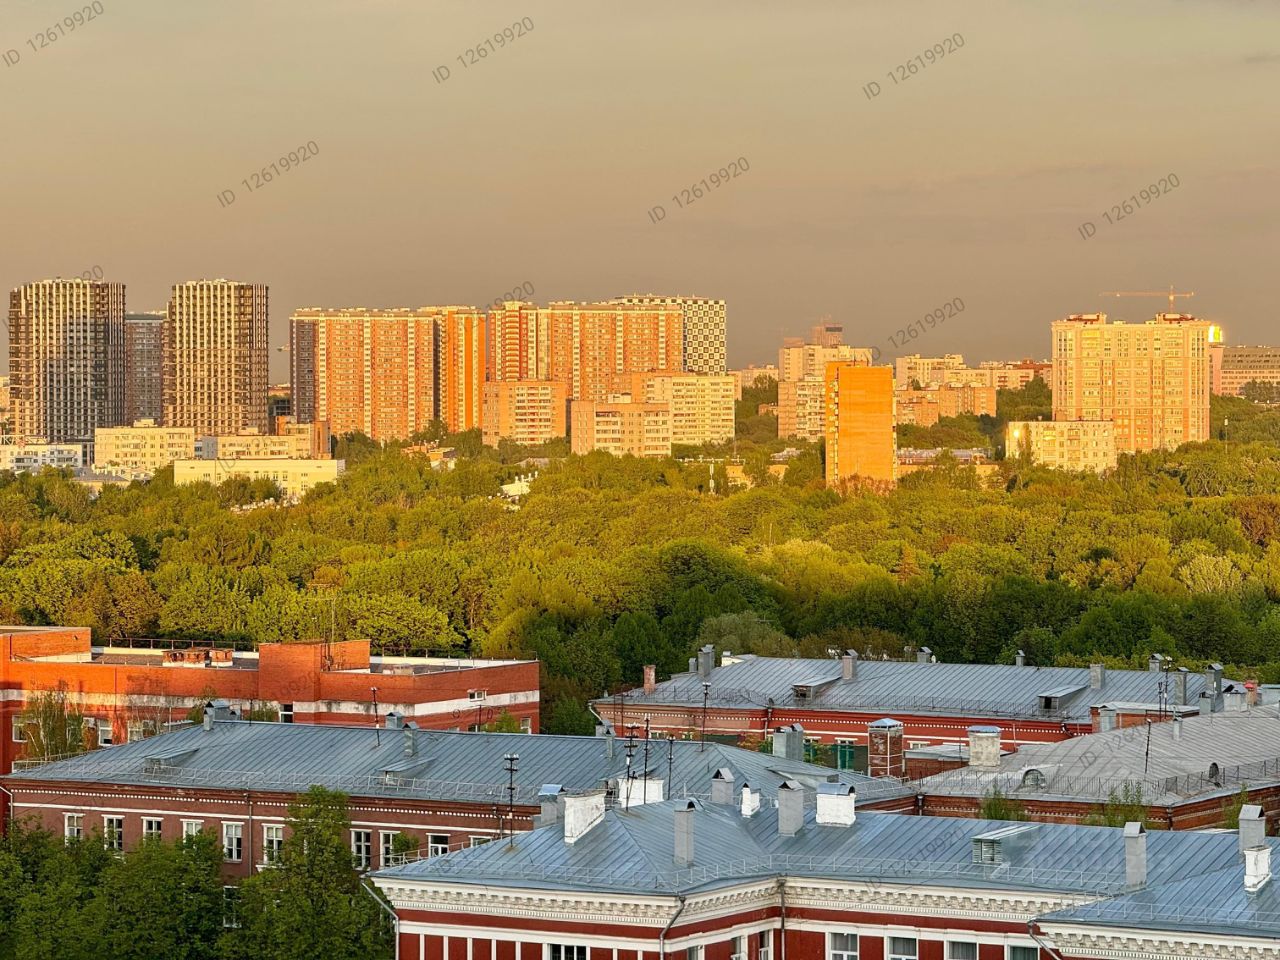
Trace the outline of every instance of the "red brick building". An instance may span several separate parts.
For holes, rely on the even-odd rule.
[[[33,694],[64,689],[71,705],[93,723],[88,735],[93,743],[116,745],[158,733],[168,724],[185,721],[193,707],[222,698],[246,715],[251,710],[267,711],[285,722],[326,724],[374,721],[379,713],[393,711],[430,729],[463,729],[490,722],[506,711],[532,733],[538,730],[540,696],[539,669],[537,662],[371,656],[369,640],[328,643],[265,644],[249,653],[223,648],[152,649],[92,647],[89,628],[0,626],[0,774],[7,773],[22,755],[24,734],[18,719]]]

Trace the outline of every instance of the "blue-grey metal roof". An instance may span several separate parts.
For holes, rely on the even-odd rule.
[[[14,772],[10,777],[54,781],[87,781],[296,792],[315,784],[357,795],[458,800],[508,799],[505,755],[519,754],[516,801],[535,804],[543,784],[558,784],[570,791],[591,789],[628,776],[627,740],[618,738],[413,730],[414,755],[405,754],[406,732],[399,729],[217,720],[209,731],[199,724],[160,736]],[[796,779],[812,790],[827,779],[853,784],[865,800],[905,796],[912,790],[895,780],[879,779],[712,742],[672,741],[669,795],[707,796],[716,769],[730,770],[738,787],[745,781],[768,797],[784,779]],[[654,779],[668,780],[668,741],[649,740],[648,767]],[[644,773],[644,739],[634,740],[630,769],[635,777]]]
[[[768,707],[881,712],[890,715],[912,713],[971,716],[1034,718],[1088,722],[1092,706],[1112,703],[1159,704],[1160,672],[1110,669],[1103,671],[1100,688],[1090,688],[1090,668],[859,660],[853,680],[843,680],[840,659],[777,658],[743,655],[734,662],[711,668],[709,702],[713,706],[748,709]],[[651,695],[639,687],[622,694],[624,704],[641,710],[657,703],[702,708],[704,678],[695,672],[678,674],[658,684]],[[1206,684],[1203,673],[1187,673],[1187,701],[1195,707]],[[1044,710],[1040,698],[1048,695],[1060,698],[1057,709]],[[795,686],[821,687],[806,697],[796,698]],[[616,697],[597,701],[604,704],[616,701]]]
[[[564,841],[562,822],[494,843],[381,871],[374,876],[392,881],[418,880],[541,889],[595,890],[637,894],[683,895],[716,886],[776,876],[854,880],[876,883],[1037,890],[1115,898],[1126,888],[1124,832],[1121,828],[976,820],[860,812],[853,826],[820,825],[810,809],[801,830],[794,836],[779,835],[777,810],[767,805],[749,819],[741,816],[737,805],[702,804],[693,815],[693,866],[679,869],[674,864],[674,814],[682,800],[607,812],[603,820],[570,845]],[[1273,890],[1262,909],[1250,910],[1244,902],[1238,837],[1235,833],[1155,832],[1147,834],[1147,883],[1140,903],[1156,904],[1174,923],[1180,911],[1200,911],[1209,923],[1228,926],[1246,912],[1273,934],[1280,934],[1280,920],[1270,909],[1276,898]],[[975,862],[973,842],[980,837],[999,838],[999,863]],[[1122,908],[1094,905],[1103,919]],[[1267,840],[1275,851],[1280,840]]]

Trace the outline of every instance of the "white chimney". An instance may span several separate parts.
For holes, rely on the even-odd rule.
[[[674,836],[674,864],[679,867],[690,867],[694,861],[694,842],[693,819],[694,812],[699,808],[696,800],[686,800],[684,805],[676,809],[673,814]]]
[[[825,825],[850,826],[856,821],[856,793],[853,786],[845,784],[822,783],[817,786],[816,822]]]
[[[589,832],[591,828],[603,819],[605,811],[605,791],[599,790],[584,795],[572,796],[567,795],[563,797],[564,808],[564,839],[566,843],[572,844]]]
[[[1145,887],[1147,882],[1147,855],[1146,844],[1147,838],[1145,828],[1141,822],[1128,822],[1123,829],[1126,876],[1126,886],[1130,891]]]
[[[734,785],[735,777],[730,769],[725,766],[716,770],[712,777],[711,794],[711,803],[719,805],[733,803]]]
[[[1271,846],[1263,845],[1250,848],[1245,850],[1245,888],[1248,893],[1256,892],[1268,883],[1271,878]]]
[[[745,818],[749,818],[755,814],[760,808],[760,793],[751,789],[749,783],[744,782],[740,792],[740,808],[741,816]]]
[[[857,673],[858,655],[855,650],[850,649],[842,656],[842,679],[846,681],[851,681],[856,679]]]
[[[1265,844],[1266,820],[1260,805],[1254,804],[1246,804],[1241,807],[1238,827],[1240,849],[1243,854],[1250,849]]]
[[[1000,768],[1001,752],[1001,729],[995,726],[977,725],[968,728],[969,748],[969,766],[975,769],[991,770]]]
[[[804,788],[795,780],[785,780],[778,786],[778,829],[781,836],[788,837],[795,836],[804,826]]]

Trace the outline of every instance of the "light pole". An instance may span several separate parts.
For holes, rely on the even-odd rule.
[[[508,793],[508,827],[509,847],[514,841],[514,798],[516,790],[514,783],[514,779],[519,759],[519,754],[509,753],[504,756],[505,768],[509,776]]]
[[[707,717],[710,683],[705,680],[702,685],[704,697],[702,716],[700,752],[705,751]]]
[[[372,701],[372,708],[374,723],[376,746],[380,746],[379,712],[377,698],[378,687],[371,687]]]

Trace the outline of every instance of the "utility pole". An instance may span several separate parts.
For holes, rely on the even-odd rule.
[[[379,711],[377,697],[378,687],[371,687],[372,701],[372,708],[374,724],[376,746],[380,747]]]
[[[710,683],[706,681],[702,683],[704,698],[702,713],[701,734],[700,752],[705,751],[707,717]]]
[[[509,848],[514,842],[514,799],[516,791],[514,780],[520,755],[512,753],[504,756],[505,767],[509,777],[508,792],[508,828]]]

